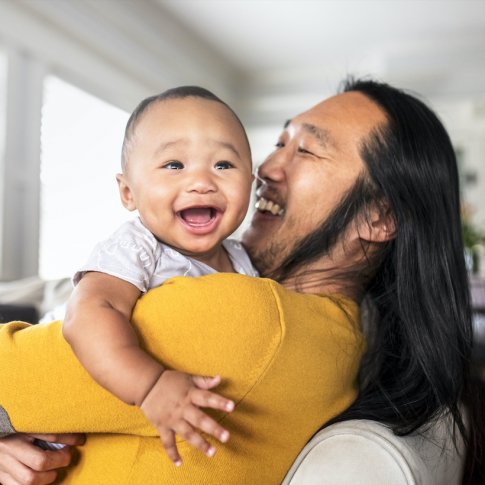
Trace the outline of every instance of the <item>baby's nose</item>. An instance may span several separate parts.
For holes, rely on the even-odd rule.
[[[214,181],[210,173],[202,172],[197,172],[192,175],[190,180],[187,186],[187,191],[192,192],[203,193],[214,192],[217,190],[217,186]]]

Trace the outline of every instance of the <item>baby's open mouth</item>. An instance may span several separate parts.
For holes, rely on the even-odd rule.
[[[284,214],[284,209],[278,204],[274,202],[261,197],[256,203],[255,206],[256,209],[262,212],[270,212],[271,214],[280,216]]]
[[[188,225],[197,227],[206,225],[211,223],[216,217],[219,211],[213,207],[196,207],[184,209],[178,212],[179,217]]]

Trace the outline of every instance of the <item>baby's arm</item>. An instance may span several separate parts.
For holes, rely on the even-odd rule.
[[[175,443],[174,432],[211,457],[216,450],[193,428],[197,428],[223,441],[227,441],[228,432],[198,408],[209,407],[226,411],[232,411],[234,403],[208,390],[220,384],[220,377],[204,378],[166,369],[139,347],[137,335],[130,322],[132,310],[141,293],[133,284],[103,273],[88,271],[77,286],[69,302],[63,329],[63,333],[79,360],[94,379],[101,385],[126,403],[140,406],[147,417],[157,428],[167,452],[176,464],[181,462]]]
[[[64,336],[85,368],[97,382],[126,403],[140,405],[163,371],[163,367],[139,348],[138,339],[130,322],[132,310],[141,293],[133,284],[103,273],[90,272],[84,276],[76,287],[69,301],[63,327]]]

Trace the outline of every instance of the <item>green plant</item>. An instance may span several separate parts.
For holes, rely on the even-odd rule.
[[[467,248],[472,248],[477,245],[482,244],[485,240],[485,231],[481,228],[478,227],[472,222],[471,217],[472,210],[469,206],[465,204],[462,208],[462,230],[464,246]]]

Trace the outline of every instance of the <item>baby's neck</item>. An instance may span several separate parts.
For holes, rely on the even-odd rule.
[[[214,269],[218,272],[229,272],[234,273],[235,271],[233,265],[225,248],[221,245],[209,254],[193,255],[192,257],[197,260],[209,266]]]

